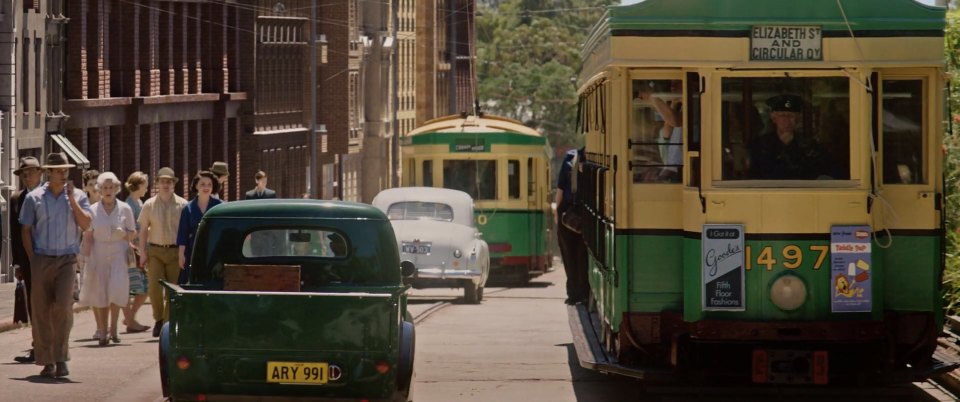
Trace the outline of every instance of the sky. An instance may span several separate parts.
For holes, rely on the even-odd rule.
[[[622,0],[620,4],[632,4],[640,2],[642,0]],[[932,5],[934,4],[934,0],[919,0],[920,2],[925,4]]]

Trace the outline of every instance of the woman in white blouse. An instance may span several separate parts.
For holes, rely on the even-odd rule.
[[[87,259],[80,296],[80,303],[92,307],[95,315],[100,346],[106,346],[111,339],[115,344],[120,342],[117,332],[118,319],[121,308],[127,304],[129,297],[129,278],[127,268],[127,250],[130,242],[136,234],[136,228],[132,210],[126,203],[117,201],[116,196],[119,191],[121,182],[113,172],[103,172],[97,179],[97,186],[102,200],[91,205],[93,240],[91,254]]]

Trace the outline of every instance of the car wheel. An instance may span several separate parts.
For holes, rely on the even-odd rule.
[[[478,286],[474,284],[470,281],[464,281],[464,299],[467,304],[475,304],[479,303],[478,292]]]

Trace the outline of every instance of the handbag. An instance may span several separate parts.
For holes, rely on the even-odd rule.
[[[561,224],[570,230],[578,234],[582,233],[583,222],[584,218],[583,209],[579,205],[575,205],[565,211],[561,217]]]

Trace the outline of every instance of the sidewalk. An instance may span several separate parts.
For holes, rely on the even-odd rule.
[[[10,283],[4,283],[0,284],[0,332],[3,332],[23,327],[23,324],[13,324],[14,308],[14,301],[16,289],[16,282],[12,282]],[[74,303],[74,313],[89,309],[87,307],[77,305],[79,304]]]

